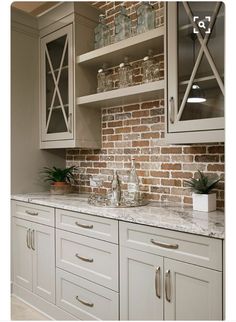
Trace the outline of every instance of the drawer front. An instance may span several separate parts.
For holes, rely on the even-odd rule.
[[[64,231],[57,229],[56,232],[56,261],[57,267],[64,269],[74,274],[79,275],[96,283],[118,291],[118,246],[107,242]]]
[[[156,254],[162,256],[171,258],[190,263],[222,271],[222,240],[185,233],[178,232],[147,226],[120,222],[120,245]]]
[[[100,217],[86,214],[59,209],[56,209],[56,227],[65,230],[96,238],[118,244],[118,222],[115,220]]]
[[[54,208],[38,205],[25,202],[16,201],[12,201],[12,216],[23,219],[46,225],[54,227]]]
[[[119,320],[118,307],[118,293],[105,288],[87,280],[64,271],[57,268],[56,274],[57,296],[57,306],[65,310],[75,316],[81,320]]]

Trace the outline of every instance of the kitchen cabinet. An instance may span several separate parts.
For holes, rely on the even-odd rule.
[[[44,13],[38,18],[40,33],[40,105],[41,139],[40,146],[42,149],[53,148],[68,148],[72,147],[89,148],[98,148],[101,146],[100,111],[96,109],[90,110],[77,105],[76,98],[84,87],[89,87],[90,81],[90,75],[85,78],[83,70],[78,70],[75,60],[77,55],[92,49],[93,43],[93,31],[98,19],[99,11],[85,3],[79,2],[76,3],[70,2],[59,4],[53,9]],[[83,38],[86,33],[86,39]]]
[[[206,257],[209,250],[209,238],[204,238],[201,240],[195,240],[195,237],[200,237],[181,233],[170,232],[158,229],[155,233],[155,228],[147,227],[134,224],[120,223],[120,312],[122,320],[222,320],[222,268],[216,264],[218,260],[211,259],[211,265],[212,269],[193,264],[195,260],[199,256],[199,264],[202,257]],[[218,248],[218,254],[213,252],[212,256],[221,260],[222,255]],[[191,258],[189,250],[190,245],[193,255]],[[215,239],[216,244],[221,245]],[[192,238],[192,246],[190,243]],[[144,243],[147,239],[148,243]]]
[[[167,72],[166,86],[167,118],[167,130],[166,137],[168,142],[173,143],[224,142],[224,9],[224,4],[220,2],[172,2],[167,4],[166,9],[167,25],[166,50],[167,60],[166,64]]]
[[[38,295],[49,302],[55,303],[55,256],[54,233],[54,228],[14,217],[13,222],[14,239],[13,242],[14,266],[14,282]]]

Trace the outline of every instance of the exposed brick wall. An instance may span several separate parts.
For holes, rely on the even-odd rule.
[[[122,189],[127,189],[127,177],[129,173],[131,162],[131,157],[135,157],[137,171],[140,181],[140,190],[143,197],[149,200],[165,200],[190,204],[192,203],[191,193],[184,186],[184,180],[196,176],[197,169],[201,170],[210,175],[219,175],[222,179],[217,190],[217,208],[224,208],[224,145],[219,143],[210,144],[175,146],[166,145],[165,140],[165,120],[164,99],[158,99],[158,100],[102,109],[102,146],[101,150],[68,149],[66,154],[67,166],[75,165],[78,166],[78,185],[77,187],[80,192],[91,192],[92,188],[90,187],[89,180],[91,176],[102,175],[104,179],[103,185],[100,191],[105,193],[111,186],[111,181],[115,170],[117,170],[121,183]],[[121,2],[95,2],[94,5],[100,7],[108,13],[107,19],[112,26],[114,15],[118,12],[118,8]],[[129,14],[133,14],[135,20],[135,8],[138,2],[125,2],[125,5],[130,9]],[[160,11],[158,17],[163,17],[163,3],[155,3],[155,7]],[[141,77],[142,71],[139,65],[135,66],[137,69],[137,76]],[[158,58],[163,65],[163,55],[159,55]]]

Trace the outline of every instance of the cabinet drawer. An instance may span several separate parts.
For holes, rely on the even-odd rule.
[[[54,226],[54,208],[38,205],[25,202],[16,201],[12,201],[12,216],[42,224],[55,227]]]
[[[73,232],[92,237],[108,241],[114,243],[118,243],[118,221],[114,220],[86,214],[75,212],[60,209],[56,209],[56,227],[62,229]]]
[[[67,311],[81,320],[118,320],[118,293],[105,288],[87,280],[64,271],[57,268],[56,274],[57,288],[57,306],[58,306]]]
[[[57,267],[64,269],[70,272],[88,279],[96,283],[107,287],[117,291],[118,289],[118,246],[104,241],[97,240],[93,238],[87,237],[81,235],[56,229],[56,261]]]
[[[178,232],[152,227],[141,225],[120,222],[120,245],[156,254],[162,256],[171,258],[190,263],[218,270],[222,270],[222,240],[185,233]]]

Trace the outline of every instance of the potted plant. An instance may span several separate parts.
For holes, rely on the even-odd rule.
[[[67,168],[58,168],[54,166],[52,168],[46,167],[43,168],[42,172],[44,179],[45,182],[50,182],[51,186],[50,191],[54,194],[62,194],[71,192],[71,183],[75,182],[75,175],[73,171],[77,168],[74,166]]]
[[[193,198],[193,210],[208,212],[216,210],[216,193],[212,193],[212,191],[220,180],[220,178],[215,178],[211,179],[207,176],[203,174],[200,170],[198,170],[199,176],[197,179],[193,178],[189,180],[185,180],[184,182],[186,186],[190,188],[193,192],[192,196]]]

